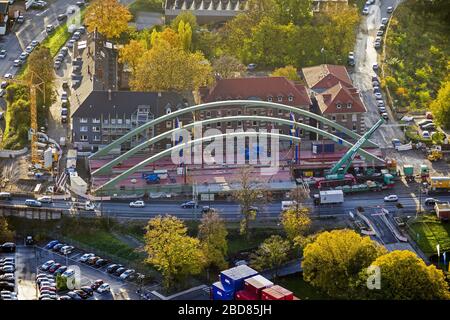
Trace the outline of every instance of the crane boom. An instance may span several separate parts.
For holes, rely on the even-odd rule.
[[[380,118],[370,130],[365,133],[344,155],[330,170],[325,179],[338,179],[343,177],[350,167],[352,162],[356,155],[358,151],[362,146],[371,136],[385,121],[383,118]]]

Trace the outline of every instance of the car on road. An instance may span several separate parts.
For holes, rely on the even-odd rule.
[[[431,137],[430,132],[426,130],[424,132],[423,130],[421,134],[422,138],[426,139],[430,139]]]
[[[53,240],[48,243],[47,244],[44,248],[47,249],[51,249],[60,242],[57,240]]]
[[[16,20],[17,23],[22,24],[24,21],[25,20],[23,15],[19,15]]]
[[[372,68],[375,72],[378,71],[379,67],[377,63],[376,63],[374,64],[373,64]]]
[[[104,283],[98,287],[96,291],[99,293],[111,292],[110,291],[111,289],[109,284],[108,283]]]
[[[109,273],[113,273],[118,269],[122,267],[123,267],[123,265],[117,264],[112,264],[110,265],[106,268],[106,272]]]
[[[52,24],[50,24],[46,26],[46,32],[49,33],[53,32],[55,28]]]
[[[134,201],[129,203],[129,207],[134,208],[141,208],[145,207],[145,205],[144,201],[138,200],[139,201]]]
[[[4,59],[7,55],[7,51],[5,50],[0,50],[0,59]]]
[[[425,205],[428,206],[433,206],[437,203],[439,203],[441,202],[437,199],[433,198],[426,198],[424,202]]]
[[[74,276],[75,275],[75,271],[73,269],[69,269],[65,271],[61,276],[65,277],[66,278],[70,278]]]
[[[74,246],[65,246],[60,249],[60,253],[64,255],[67,255],[73,252],[74,248]]]
[[[40,201],[33,199],[29,199],[25,200],[25,205],[29,207],[42,207],[42,203]]]
[[[67,15],[65,14],[60,14],[57,16],[57,20],[60,21],[65,21],[63,20],[67,19]]]
[[[116,270],[114,273],[114,275],[119,276],[128,269],[125,269],[127,268],[121,267],[117,269]]]
[[[348,63],[350,66],[354,66],[355,65],[355,61],[354,52],[349,52],[348,59]]]
[[[53,260],[49,260],[47,261],[43,264],[41,265],[40,269],[44,271],[47,271],[54,263],[55,265],[55,261]]]
[[[129,269],[127,270],[120,275],[120,278],[123,280],[125,280],[130,276],[135,273],[135,270],[133,269]]]
[[[104,281],[101,279],[97,279],[99,280],[95,280],[93,284],[91,285],[91,289],[96,290],[103,284],[104,284]]]
[[[389,195],[385,197],[384,196],[384,201],[387,202],[395,202],[399,200],[397,199],[399,199],[397,195]]]
[[[73,300],[82,300],[82,299],[77,293],[73,291],[69,291],[66,295],[72,299]]]
[[[91,253],[85,253],[87,254],[83,254],[80,258],[79,261],[82,262],[87,262],[89,258],[94,257],[95,257],[95,254]]]
[[[51,203],[53,202],[51,197],[49,196],[41,196],[43,197],[39,197],[37,200],[42,203]]]
[[[4,76],[4,78],[8,79],[12,79],[13,77],[14,76],[10,73],[6,73]]]
[[[50,273],[54,273],[56,270],[62,266],[60,263],[56,263],[51,266],[50,267],[48,270]]]
[[[388,6],[387,9],[387,13],[392,13],[393,11],[393,7],[392,6]]]
[[[198,208],[198,204],[194,201],[187,201],[189,202],[185,202],[181,204],[181,208],[185,209],[190,208]]]
[[[56,270],[54,274],[56,275],[58,274],[62,275],[66,270],[67,272],[68,267],[66,266],[62,266]]]

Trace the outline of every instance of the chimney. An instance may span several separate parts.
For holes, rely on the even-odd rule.
[[[108,99],[110,102],[112,98],[111,95],[112,97],[111,93],[112,93],[110,88],[109,90],[108,88]]]

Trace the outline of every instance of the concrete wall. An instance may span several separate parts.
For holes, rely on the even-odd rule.
[[[14,158],[18,156],[22,155],[28,152],[28,148],[24,147],[26,148],[24,148],[20,150],[0,150],[0,158]]]

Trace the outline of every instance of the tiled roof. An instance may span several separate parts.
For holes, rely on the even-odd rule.
[[[349,88],[343,85],[339,81],[339,83],[318,95],[316,97],[318,104],[322,114],[339,113],[346,113],[365,112],[367,111],[365,107],[360,98],[358,91],[354,88]],[[350,108],[348,108],[348,104],[352,104]],[[341,107],[337,108],[339,104]]]
[[[305,86],[296,84],[294,82],[282,77],[250,77],[248,78],[224,79],[218,80],[215,86],[210,91],[205,100],[207,102],[226,100],[256,100],[267,101],[271,98],[273,102],[296,106],[308,106],[312,104],[307,90]],[[278,101],[278,96],[282,96],[282,101]],[[289,97],[292,97],[292,101],[289,101]]]
[[[345,67],[338,65],[323,64],[316,66],[304,68],[303,67],[302,71],[304,78],[308,87],[312,89],[326,89],[330,88],[335,85],[339,82],[343,82],[347,86],[352,86],[352,82],[349,76]]]

